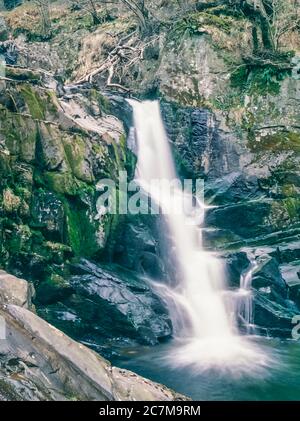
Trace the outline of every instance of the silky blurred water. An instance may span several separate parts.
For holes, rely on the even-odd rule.
[[[174,341],[151,348],[145,347],[137,349],[129,349],[124,352],[124,356],[113,359],[113,364],[134,371],[143,376],[167,386],[196,400],[221,401],[252,401],[266,400],[270,401],[285,400],[300,400],[300,342],[292,341],[285,341],[256,337],[248,338],[254,346],[258,346],[263,353],[269,357],[268,362],[264,364],[257,360],[247,361],[248,370],[236,367],[234,370],[232,366],[221,366],[207,368],[203,364],[203,370],[199,369],[201,362],[197,365],[198,369],[193,366],[176,367],[175,365],[170,365],[168,356],[177,352],[182,344]]]

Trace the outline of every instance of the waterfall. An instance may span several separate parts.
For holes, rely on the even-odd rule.
[[[192,198],[182,191],[176,172],[171,150],[161,116],[159,102],[155,101],[140,102],[132,100],[128,100],[133,107],[135,132],[137,142],[138,160],[136,178],[142,188],[159,206],[164,216],[167,231],[171,234],[171,242],[170,246],[174,251],[177,276],[177,281],[167,285],[155,282],[155,288],[168,305],[170,315],[172,319],[177,340],[177,346],[170,358],[175,364],[183,366],[193,364],[200,367],[215,365],[223,365],[227,362],[234,364],[241,362],[245,363],[256,358],[256,349],[238,334],[235,321],[231,314],[235,311],[227,306],[225,294],[226,284],[225,272],[221,260],[215,255],[204,250],[202,242],[201,229],[205,213],[205,204],[198,201],[196,207],[187,211],[185,206],[186,202],[192,203]],[[153,187],[153,180],[161,180],[160,189]],[[169,195],[165,186],[171,185],[176,186]]]
[[[253,256],[249,256],[250,260],[250,264],[247,270],[241,274],[240,284],[240,288],[238,292],[238,307],[237,314],[238,312],[238,317],[242,322],[245,328],[247,333],[250,334],[255,331],[255,327],[253,323],[253,295],[251,290],[253,274],[258,266],[257,262]]]

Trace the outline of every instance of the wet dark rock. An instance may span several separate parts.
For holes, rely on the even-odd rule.
[[[275,336],[291,338],[292,330],[294,326],[292,322],[294,316],[298,315],[299,311],[292,301],[286,300],[280,304],[273,299],[270,299],[268,292],[256,292],[254,297],[255,325],[264,329],[266,333]]]
[[[23,0],[3,0],[3,4],[4,6],[7,10],[11,10],[20,5],[23,3]]]
[[[111,110],[112,114],[122,121],[128,133],[129,129],[133,126],[133,113],[131,105],[127,102],[125,97],[116,95],[107,94],[107,98],[108,98],[111,104]]]
[[[210,249],[214,250],[218,249],[222,250],[225,246],[226,247],[230,244],[235,244],[235,248],[243,244],[241,237],[235,234],[231,231],[227,229],[227,230],[214,227],[215,228],[205,227],[202,232],[203,244],[206,249]]]
[[[151,291],[148,285],[140,279],[128,278],[119,278],[114,274],[110,273],[91,263],[83,260],[78,266],[79,269],[84,271],[85,275],[78,275],[71,278],[70,283],[77,295],[82,296],[94,302],[96,306],[102,304],[104,308],[108,306],[110,310],[107,316],[111,318],[114,324],[114,329],[124,335],[128,331],[129,337],[132,335],[147,343],[155,343],[160,339],[166,338],[171,335],[171,327],[169,318],[161,302]],[[104,315],[102,312],[102,319]]]
[[[69,282],[64,279],[61,275],[54,273],[50,273],[45,280],[38,285],[36,293],[36,298],[39,303],[43,305],[46,305],[59,302],[64,300],[70,296],[74,292]]]
[[[280,265],[280,270],[283,278],[288,286],[288,297],[295,302],[298,307],[300,308],[300,260],[296,260],[294,261],[289,263],[285,263]]]
[[[205,222],[207,226],[211,226],[229,230],[243,238],[251,238],[256,237],[265,233],[272,233],[272,227],[267,223],[267,219],[270,213],[271,207],[271,203],[267,201],[253,201],[230,206],[216,208],[208,210]]]
[[[281,263],[289,263],[297,260],[300,259],[300,237],[299,235],[299,240],[287,242],[280,244],[278,244],[277,248],[272,252],[272,256],[276,254]]]
[[[226,263],[226,267],[227,277],[228,281],[231,286],[239,286],[240,284],[241,274],[243,273],[249,268],[250,264],[249,257],[248,259],[247,253],[243,252],[239,252],[235,253],[232,253],[225,255]]]
[[[1,42],[0,43],[0,54],[3,55],[6,64],[11,65],[16,65],[18,61],[19,52],[14,42],[8,39]],[[6,37],[5,33],[5,29],[3,27],[2,36],[4,38]]]
[[[40,307],[39,312],[47,320],[70,334],[82,342],[91,344],[95,348],[103,346],[109,341],[122,338],[152,345],[171,336],[172,332],[171,322],[162,302],[151,290],[145,281],[133,273],[114,266],[108,270],[86,260],[82,260],[71,268],[74,274],[68,283],[73,292],[68,298],[60,300],[60,304],[55,304],[46,308]]]
[[[120,233],[115,250],[115,254],[114,257],[115,261],[123,266],[136,271],[140,273],[144,273],[150,277],[159,278],[163,277],[163,264],[159,257],[159,243],[156,237],[156,223],[155,218],[150,218],[146,225],[138,216],[135,221],[127,222]]]
[[[205,183],[205,196],[207,201],[216,205],[223,205],[232,203],[235,204],[240,201],[244,202],[248,200],[252,200],[262,195],[257,178],[253,175],[251,176],[247,176],[241,172],[233,172],[215,180]]]
[[[257,258],[258,267],[255,271],[252,281],[252,286],[257,289],[266,288],[270,287],[273,294],[277,294],[281,297],[285,299],[287,298],[288,287],[286,283],[283,278],[279,268],[279,264],[277,260],[267,255]]]

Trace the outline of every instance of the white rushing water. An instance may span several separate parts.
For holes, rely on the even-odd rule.
[[[234,304],[230,305],[230,300],[226,300],[226,282],[223,264],[217,256],[204,250],[202,242],[201,229],[205,213],[205,204],[198,201],[197,207],[186,211],[185,203],[191,203],[191,198],[178,187],[174,188],[170,195],[167,189],[169,184],[174,180],[178,180],[170,147],[161,116],[159,102],[155,101],[138,102],[133,100],[128,100],[134,109],[134,121],[138,153],[138,161],[136,178],[143,189],[158,204],[165,215],[166,229],[170,234],[171,242],[170,247],[174,250],[176,266],[175,270],[178,274],[178,281],[168,285],[161,283],[155,283],[155,287],[167,304],[174,327],[177,346],[170,357],[171,361],[178,366],[193,365],[201,370],[213,366],[250,366],[253,360],[260,360],[261,366],[265,364],[264,356],[245,338],[238,335]],[[153,187],[153,180],[161,180],[160,188]],[[250,317],[248,308],[241,310],[246,318]],[[245,276],[245,290],[247,280]]]
[[[239,297],[238,302],[238,311],[237,309],[238,316],[242,321],[245,327],[248,334],[254,333],[255,331],[253,308],[253,296],[251,288],[252,284],[253,273],[254,273],[258,266],[257,262],[253,256],[249,256],[250,260],[250,266],[245,272],[241,274],[240,284],[240,288],[238,292]]]

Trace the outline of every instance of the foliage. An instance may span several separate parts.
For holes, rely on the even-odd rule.
[[[180,39],[182,36],[187,35],[191,36],[200,34],[205,32],[205,26],[212,26],[217,28],[227,33],[230,32],[231,27],[233,19],[231,17],[214,15],[213,13],[201,12],[199,13],[193,13],[188,15],[182,19],[176,22],[172,31],[173,35]]]
[[[92,16],[94,25],[98,25],[106,21],[111,19],[111,17],[107,7],[107,2],[104,0],[72,0],[73,9],[82,9],[87,11]],[[109,4],[114,4],[117,6],[119,2],[124,5],[127,9],[133,13],[138,22],[139,27],[142,31],[146,31],[150,25],[150,21],[153,20],[153,16],[150,13],[146,4],[145,0],[112,0]],[[104,6],[104,11],[99,9]]]
[[[71,9],[72,11],[81,10],[85,11],[89,14],[91,15],[93,22],[94,25],[98,25],[110,19],[110,16],[108,11],[106,7],[106,3],[104,3],[105,7],[105,9],[103,10],[99,10],[99,5],[100,7],[103,3],[104,2],[97,0],[72,0],[72,5]]]
[[[284,79],[291,74],[291,70],[287,69],[281,69],[271,64],[268,64],[260,66],[254,66],[245,64],[240,66],[232,73],[231,78],[231,83],[232,87],[238,88],[245,93],[250,95],[257,94],[262,95],[269,94],[274,95],[278,95],[280,91],[280,82]]]

